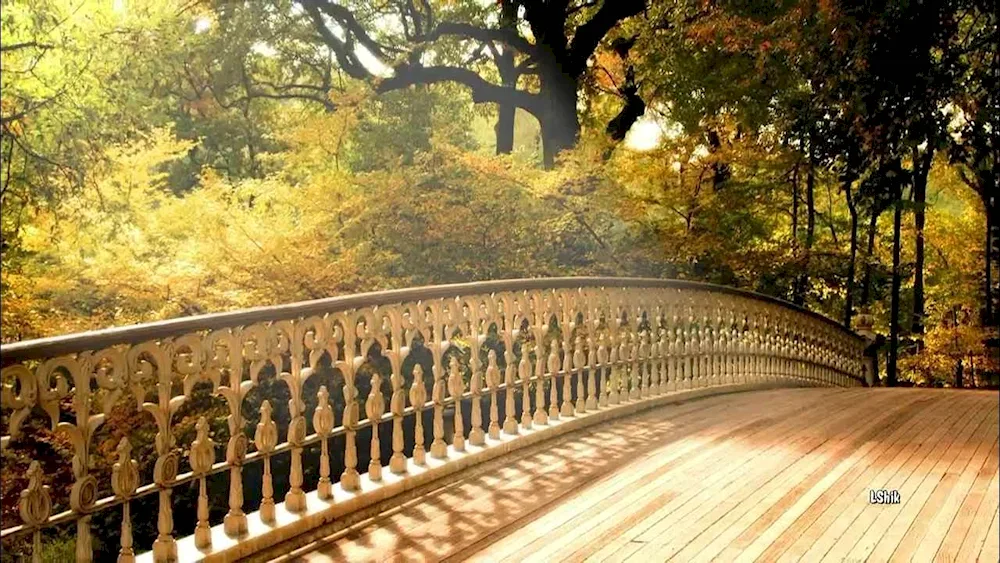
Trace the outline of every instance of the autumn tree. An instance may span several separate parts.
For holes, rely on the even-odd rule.
[[[321,0],[300,0],[300,4],[311,19],[324,44],[334,53],[341,68],[353,78],[373,81],[376,91],[385,92],[418,84],[453,82],[468,88],[475,103],[497,103],[509,118],[509,107],[521,108],[535,117],[541,126],[544,163],[551,168],[557,153],[575,145],[580,131],[577,103],[588,62],[606,36],[624,20],[642,13],[646,3],[641,0],[595,3],[563,0],[541,4],[519,0],[501,1],[496,8],[467,5],[434,6],[429,2],[389,3],[385,9]],[[484,73],[462,59],[484,48],[490,50],[503,74],[501,85],[486,79]],[[376,77],[372,66],[392,67],[389,76]],[[392,34],[386,21],[397,21],[402,34]],[[506,149],[506,124],[496,130],[505,136],[498,145]],[[510,54],[514,55],[515,68],[510,70]],[[378,62],[365,61],[366,55]],[[523,86],[518,79],[526,77]]]
[[[950,160],[956,164],[963,182],[979,196],[985,213],[986,221],[983,261],[983,297],[982,319],[985,326],[996,325],[997,299],[1000,293],[996,286],[1000,279],[1000,198],[1000,99],[1000,37],[996,8],[989,2],[973,2],[963,3],[964,11],[959,22],[961,32],[951,49],[961,65],[960,80],[963,86],[954,97],[953,124],[957,126],[950,138]]]

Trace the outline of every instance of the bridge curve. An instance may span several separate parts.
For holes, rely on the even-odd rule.
[[[77,562],[110,557],[157,561],[227,561],[250,556],[335,521],[342,521],[428,484],[548,439],[670,403],[706,395],[775,386],[853,387],[863,385],[862,339],[831,320],[775,299],[735,289],[683,281],[605,278],[556,278],[458,284],[349,296],[84,333],[1,346],[0,449],[16,458],[32,451],[33,441],[54,431],[70,443],[71,456],[40,459],[14,469],[22,494],[3,496],[3,514],[20,516],[20,525],[7,516],[0,534],[6,548],[39,561],[54,528],[72,528]],[[109,513],[120,514],[120,547],[95,534],[95,528],[106,530]],[[133,505],[156,510],[155,527],[133,526]],[[94,464],[96,450],[115,451],[115,463]],[[72,486],[56,488],[59,473],[69,473]],[[156,432],[134,433],[134,424],[146,425]]]

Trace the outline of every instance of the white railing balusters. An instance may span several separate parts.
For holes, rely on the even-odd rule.
[[[572,361],[573,373],[576,378],[577,384],[577,396],[574,409],[577,414],[586,413],[587,409],[586,402],[586,387],[584,379],[585,377],[584,371],[587,366],[586,355],[583,349],[583,341],[582,337],[578,335],[574,340]]]
[[[601,376],[597,367],[597,350],[595,347],[593,337],[587,337],[587,356],[584,362],[587,373],[586,400],[583,407],[587,410],[596,410],[598,407],[597,385],[596,380]]]

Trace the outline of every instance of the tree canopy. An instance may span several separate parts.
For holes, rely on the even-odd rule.
[[[997,312],[997,251],[987,252],[989,237],[1000,238],[997,216],[997,20],[990,3],[979,0],[859,3],[833,1],[727,2],[397,0],[379,3],[332,0],[93,2],[4,0],[2,22],[2,328],[5,341],[191,314],[414,284],[528,276],[591,274],[685,277],[746,287],[795,301],[853,326],[858,313],[874,315],[877,328],[894,334],[905,366],[945,365],[907,356],[910,348],[996,370],[987,348]],[[899,377],[921,382],[948,381],[950,370],[901,367]]]

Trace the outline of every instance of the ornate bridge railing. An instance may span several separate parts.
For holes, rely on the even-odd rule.
[[[3,549],[37,561],[74,552],[76,560],[233,560],[462,468],[547,437],[709,387],[740,389],[762,384],[862,386],[862,339],[828,319],[778,300],[729,288],[682,281],[604,278],[561,278],[485,282],[371,293],[105,330],[5,345],[2,354]]]

